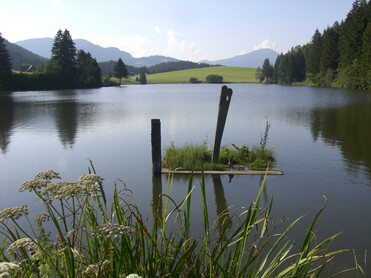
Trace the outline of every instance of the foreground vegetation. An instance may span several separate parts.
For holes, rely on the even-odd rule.
[[[102,178],[96,174],[92,164],[88,174],[82,175],[77,182],[59,182],[60,175],[52,170],[45,171],[36,175],[34,179],[23,183],[19,191],[31,191],[36,195],[45,209],[45,213],[34,215],[35,227],[28,218],[29,212],[26,205],[4,209],[0,213],[1,220],[0,225],[3,238],[0,254],[1,277],[129,277],[169,277],[175,275],[181,277],[316,277],[322,273],[329,262],[339,255],[352,250],[329,251],[329,247],[337,235],[332,236],[319,243],[314,232],[316,222],[324,208],[320,209],[312,221],[302,242],[295,242],[288,238],[288,233],[301,218],[294,221],[281,230],[283,218],[274,223],[270,217],[273,206],[273,200],[267,208],[260,208],[260,200],[264,188],[265,178],[263,181],[255,201],[244,208],[239,208],[231,215],[224,212],[210,222],[206,200],[205,181],[203,175],[200,184],[203,203],[203,214],[204,235],[197,239],[192,237],[191,216],[191,199],[194,189],[192,177],[190,177],[187,194],[181,203],[172,205],[170,178],[163,203],[161,199],[153,200],[153,221],[152,226],[146,223],[137,206],[129,201],[128,189],[121,190],[115,185],[112,205],[107,204]],[[19,217],[26,218],[31,228],[22,226],[19,222]],[[356,262],[354,267],[345,271],[364,271]],[[49,221],[56,236],[45,230]]]

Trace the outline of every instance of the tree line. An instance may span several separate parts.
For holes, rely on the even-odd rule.
[[[77,50],[70,34],[67,28],[65,31],[59,30],[55,36],[51,52],[52,54],[50,59],[40,64],[35,72],[30,73],[12,72],[12,64],[9,53],[6,47],[5,40],[0,34],[0,90],[35,90],[85,88],[96,88],[105,85],[118,85],[110,80],[104,79],[102,83],[102,77],[101,70],[95,58],[92,57],[90,53],[83,50]],[[125,65],[121,58],[114,64],[113,75],[121,80],[122,77],[127,78],[128,73]]]
[[[270,60],[266,59],[262,67],[257,69],[256,76],[260,82],[283,84],[290,84],[307,80],[318,86],[328,87],[332,86],[350,89],[371,90],[371,5],[370,1],[362,0],[356,0],[353,5],[345,20],[340,23],[336,22],[331,27],[327,27],[322,33],[317,29],[314,34],[310,43],[303,46],[296,46],[286,53],[278,56],[274,65],[270,64]]]

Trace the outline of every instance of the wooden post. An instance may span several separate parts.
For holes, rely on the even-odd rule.
[[[152,166],[153,176],[160,176],[161,174],[161,167],[162,169],[161,162],[161,124],[160,119],[152,119],[151,122],[151,135],[152,155]]]
[[[218,116],[216,130],[215,136],[211,161],[214,163],[218,162],[220,150],[221,142],[225,124],[232,95],[232,89],[231,89],[224,85],[221,90]]]

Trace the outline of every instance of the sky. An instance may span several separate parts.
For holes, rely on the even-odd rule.
[[[153,55],[162,55],[184,60],[194,61],[223,59],[243,54],[262,48],[270,48],[280,53],[285,53],[292,47],[310,42],[316,28],[321,32],[336,21],[344,20],[351,9],[354,0],[161,0],[13,0],[0,0],[0,31],[3,37],[13,43],[19,41],[34,38],[54,37],[59,29],[69,31],[73,39],[85,39],[104,47],[116,47],[131,54],[135,57],[141,57]]]

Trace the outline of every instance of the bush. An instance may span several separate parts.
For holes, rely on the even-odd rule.
[[[191,77],[189,80],[189,82],[194,84],[195,83],[201,83],[201,81],[200,81],[196,78],[195,77]]]
[[[209,83],[223,83],[223,77],[219,75],[209,75],[206,77],[206,81]]]

